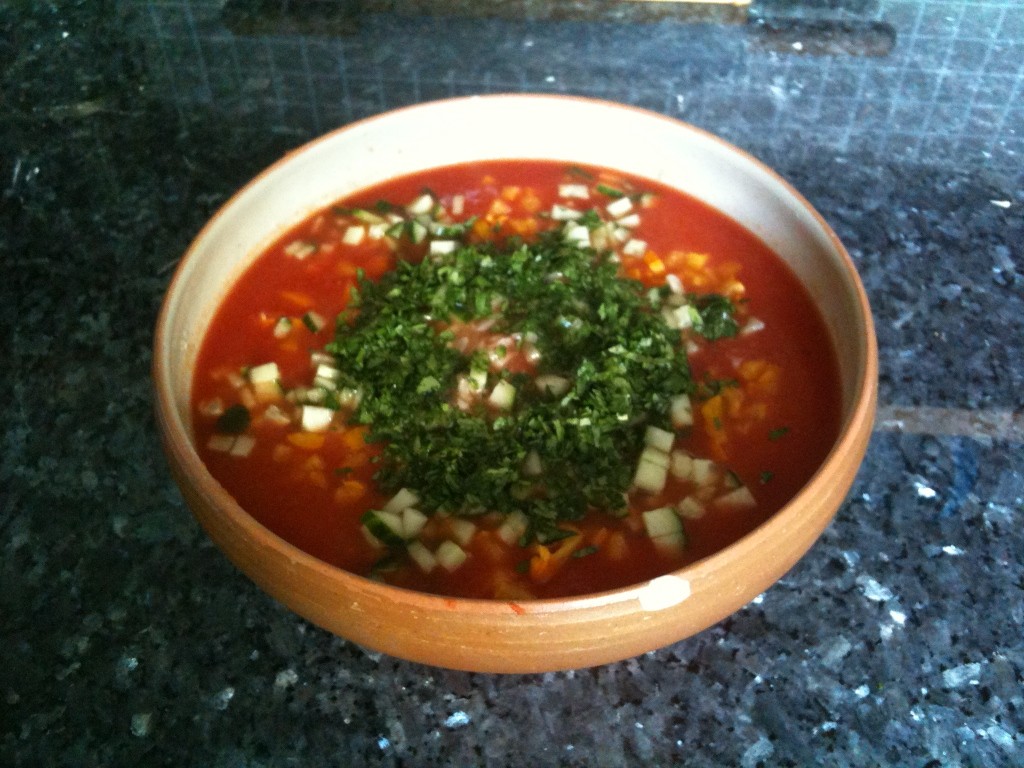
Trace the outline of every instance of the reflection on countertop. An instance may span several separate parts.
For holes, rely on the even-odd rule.
[[[1018,765],[1024,758],[1024,468],[1021,463],[1024,398],[1024,175],[1022,169],[1024,7],[1003,1],[839,0],[812,14],[799,2],[754,2],[741,23],[654,19],[435,16],[377,9],[344,35],[256,28],[233,32],[214,0],[110,1],[1,7],[0,254],[4,264],[0,322],[6,386],[2,402],[0,611],[5,652],[0,763],[271,765],[332,762],[343,765]],[[767,161],[804,193],[842,237],[861,272],[875,313],[881,353],[881,413],[863,470],[832,527],[788,576],[741,611],[699,636],[638,658],[590,670],[503,678],[430,669],[364,651],[296,618],[241,577],[196,527],[167,472],[152,423],[149,349],[156,312],[179,255],[215,208],[260,168],[317,133],[388,108],[440,97],[498,91],[573,93],[636,104],[706,127]],[[783,35],[820,28],[823,19],[871,36],[872,46],[840,50]]]

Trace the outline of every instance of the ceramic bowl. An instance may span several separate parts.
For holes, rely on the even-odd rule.
[[[662,115],[611,103],[571,97],[511,95],[461,98],[415,106],[357,122],[318,139],[283,158],[238,192],[204,227],[183,257],[168,291],[156,330],[153,372],[159,428],[172,472],[190,508],[221,551],[266,592],[315,624],[367,648],[434,666],[488,672],[539,672],[604,664],[663,647],[706,629],[746,604],[786,573],[819,537],[845,498],[866,450],[875,412],[877,385],[876,342],[867,298],[849,256],[826,222],[792,187],[766,166],[715,136]],[[666,576],[613,591],[579,597],[519,602],[446,598],[387,586],[328,565],[281,539],[247,514],[207,471],[194,447],[189,412],[191,374],[205,326],[233,280],[266,245],[309,213],[345,195],[391,177],[434,166],[492,158],[543,158],[609,167],[664,182],[723,210],[766,242],[790,264],[820,307],[838,354],[842,392],[842,431],[821,467],[788,505],[750,534],[714,555]]]

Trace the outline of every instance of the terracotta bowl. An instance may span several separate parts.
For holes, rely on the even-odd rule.
[[[406,659],[456,669],[495,672],[537,672],[591,666],[631,657],[681,640],[717,623],[772,585],[811,547],[843,502],[865,453],[875,412],[877,384],[876,342],[867,298],[849,256],[829,226],[798,193],[770,169],[724,141],[678,121],[630,107],[579,98],[515,95],[464,98],[416,106],[355,123],[321,138],[283,158],[237,193],[200,232],[181,262],[168,291],[156,331],[153,373],[158,421],[169,464],[187,502],[207,533],[232,562],[269,594],[314,623],[360,645]],[[287,543],[252,518],[210,475],[194,449],[189,411],[191,376],[199,344],[212,313],[234,279],[258,253],[288,227],[337,198],[394,176],[429,167],[487,158],[545,158],[610,167],[666,183],[707,202],[738,220],[789,262],[822,311],[838,353],[842,391],[842,432],[819,470],[793,500],[761,527],[717,554],[671,574],[626,588],[580,597],[519,602],[446,598],[387,586],[328,565]]]

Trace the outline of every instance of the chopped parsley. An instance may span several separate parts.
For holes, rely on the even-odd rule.
[[[349,309],[339,317],[336,336],[326,349],[336,358],[342,385],[363,393],[351,420],[369,426],[369,441],[384,443],[376,479],[384,489],[415,488],[425,512],[443,511],[463,515],[522,510],[530,520],[527,538],[547,543],[568,534],[558,523],[581,518],[589,509],[622,510],[647,424],[670,428],[669,409],[673,396],[695,391],[679,332],[668,327],[646,299],[642,284],[622,278],[609,255],[571,243],[551,232],[534,244],[460,246],[450,253],[430,256],[417,263],[403,260],[376,283],[362,278]],[[536,386],[531,375],[488,371],[488,390],[503,381],[515,388],[514,401],[497,415],[482,401],[467,409],[455,404],[459,382],[480,373],[479,355],[459,353],[453,345],[452,323],[491,320],[490,333],[531,340],[539,355],[536,374],[558,376],[571,383],[559,396]],[[540,458],[541,472],[526,474],[522,467],[531,453]]]
[[[712,340],[735,336],[738,332],[738,325],[735,319],[735,309],[730,299],[720,294],[689,294],[690,303],[697,309],[701,321],[695,325],[695,330],[707,339]]]

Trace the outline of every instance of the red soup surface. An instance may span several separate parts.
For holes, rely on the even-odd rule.
[[[451,596],[524,599],[586,594],[637,583],[711,555],[756,528],[794,496],[821,463],[837,437],[840,407],[837,362],[825,326],[802,285],[777,255],[729,217],[667,186],[613,171],[544,161],[497,161],[433,169],[383,183],[312,214],[261,254],[228,292],[203,341],[193,381],[193,422],[198,451],[212,473],[247,512],[287,541],[330,564],[399,586]]]

